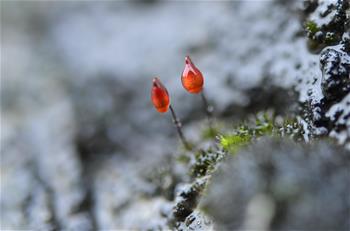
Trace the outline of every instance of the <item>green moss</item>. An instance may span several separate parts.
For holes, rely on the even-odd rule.
[[[179,155],[176,159],[177,161],[184,164],[188,164],[190,161],[190,157],[186,154],[183,154]]]
[[[331,32],[327,32],[326,35],[325,39],[325,43],[328,45],[331,45],[335,43],[337,39],[336,38],[335,34]]]
[[[224,149],[232,154],[235,154],[241,147],[246,145],[246,144],[250,143],[252,137],[249,135],[238,134],[234,134],[232,135],[225,135],[221,137],[220,142],[221,145]]]
[[[209,149],[209,150],[206,151],[202,150],[198,151],[195,156],[195,161],[193,165],[192,163],[191,170],[191,175],[195,177],[200,177],[205,175],[209,172],[213,170],[216,164],[220,158],[222,156],[220,152]]]
[[[273,119],[269,118],[270,117],[266,114],[268,113],[264,113],[261,118],[258,117],[256,118],[255,127],[252,129],[251,130],[254,136],[257,136],[268,135],[272,134],[274,128]]]
[[[220,130],[219,127],[216,127],[214,126],[210,128],[208,127],[202,130],[201,136],[203,140],[215,139]]]
[[[305,28],[308,33],[308,35],[309,33],[311,37],[312,36],[317,32],[320,30],[315,22],[311,21],[307,21],[305,24]]]
[[[272,116],[268,116],[267,113],[256,115],[255,119],[246,125],[246,124],[241,125],[235,128],[231,132],[227,134],[221,135],[220,140],[220,144],[224,150],[232,154],[234,154],[238,151],[243,147],[249,144],[253,141],[262,136],[277,136],[281,137],[284,136],[288,136],[294,138],[300,136],[300,128],[298,122],[294,119],[288,119],[278,118],[283,121],[276,124],[276,118]]]

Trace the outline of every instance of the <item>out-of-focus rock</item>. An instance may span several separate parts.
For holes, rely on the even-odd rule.
[[[2,191],[1,204],[3,229],[23,229],[32,228],[53,229],[92,230],[90,213],[88,208],[80,208],[86,196],[86,190],[83,184],[81,163],[75,149],[74,139],[75,127],[72,117],[71,104],[60,97],[58,101],[52,101],[50,106],[42,105],[42,110],[38,113],[24,115],[22,123],[10,119],[8,114],[4,115],[8,125],[1,137],[2,151],[2,160],[1,164],[2,180]]]
[[[192,230],[205,231],[214,230],[213,224],[211,220],[202,213],[198,212],[199,211],[194,211],[188,216],[184,222],[180,223],[180,224],[177,228],[177,230],[183,231],[188,230]]]
[[[201,190],[177,190],[182,183],[191,185],[187,172],[172,157],[177,154],[176,137],[169,114],[160,115],[151,107],[149,90],[152,77],[158,76],[163,80],[169,91],[172,103],[184,125],[188,125],[188,137],[198,137],[198,128],[194,122],[205,117],[199,97],[186,93],[180,84],[180,74],[183,69],[185,55],[190,55],[205,76],[205,90],[218,118],[241,119],[254,112],[271,108],[279,114],[296,113],[296,96],[307,108],[303,123],[311,136],[326,135],[334,137],[342,144],[349,144],[349,126],[348,63],[348,35],[339,36],[349,27],[344,19],[344,0],[327,8],[323,17],[335,25],[336,31],[327,26],[327,31],[315,32],[315,41],[336,38],[323,52],[321,70],[318,54],[309,54],[294,2],[273,1],[247,2],[155,2],[148,4],[137,2],[56,2],[34,3],[8,1],[1,4],[4,9],[1,15],[2,32],[1,119],[1,222],[1,229],[67,229],[71,230],[168,228],[167,221],[175,219],[179,229],[208,229],[213,224],[196,207]],[[193,168],[194,178],[208,174],[207,164],[218,161],[216,155],[200,158]],[[259,194],[248,207],[253,211],[263,205],[274,209],[271,197]],[[316,17],[329,3],[318,4],[312,1],[305,9],[305,17]],[[341,87],[342,91],[334,91],[334,86]]]
[[[348,192],[350,186],[349,177],[349,171],[350,157],[349,153],[335,146],[322,142],[306,145],[297,144],[289,140],[269,140],[263,139],[256,144],[244,151],[239,152],[235,157],[228,158],[220,167],[213,177],[200,206],[213,219],[216,229],[223,230],[249,229],[270,230],[284,230],[288,229],[309,230],[329,229],[344,230],[349,229],[349,215],[350,203]]]

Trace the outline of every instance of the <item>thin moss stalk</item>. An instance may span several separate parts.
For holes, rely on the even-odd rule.
[[[187,150],[191,151],[192,149],[191,145],[188,143],[182,131],[182,125],[180,120],[178,119],[172,106],[170,104],[169,108],[171,112],[173,118],[173,122],[177,130],[179,137],[183,144],[186,149]]]

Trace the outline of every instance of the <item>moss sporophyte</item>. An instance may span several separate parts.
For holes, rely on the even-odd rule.
[[[185,56],[185,66],[181,79],[183,87],[190,93],[195,94],[202,92],[204,83],[204,79],[202,74],[200,70],[195,66],[189,56]]]
[[[187,150],[191,150],[191,146],[187,141],[182,131],[182,127],[181,122],[177,117],[173,108],[170,103],[170,98],[167,90],[163,84],[161,82],[159,78],[155,77],[153,81],[151,92],[151,99],[154,106],[158,112],[163,113],[167,112],[169,108],[170,110],[173,118],[173,122],[175,125],[177,129],[178,134],[184,146]]]
[[[283,119],[277,120],[273,115],[269,116],[267,112],[257,114],[252,120],[238,126],[233,129],[227,130],[215,130],[217,135],[220,133],[219,138],[219,142],[205,150],[194,147],[186,140],[182,130],[181,122],[177,117],[173,108],[170,102],[170,97],[166,88],[161,82],[159,78],[154,78],[151,91],[151,99],[154,106],[158,112],[165,113],[170,109],[171,114],[179,136],[185,148],[189,151],[191,151],[191,155],[182,154],[182,163],[189,167],[189,175],[193,180],[192,184],[188,184],[188,189],[183,191],[174,198],[175,204],[172,208],[171,216],[168,219],[168,224],[175,228],[178,222],[184,222],[193,212],[198,205],[200,197],[205,193],[205,189],[209,181],[221,162],[226,159],[225,157],[229,155],[236,155],[240,149],[246,147],[263,136],[294,136],[299,129],[294,128],[295,122]],[[194,88],[203,90],[203,77],[201,73],[198,81],[200,84]],[[185,80],[181,82],[188,87],[186,80],[187,75],[183,75]],[[193,62],[186,62],[186,65],[193,65]],[[214,138],[210,133],[209,137]],[[187,56],[185,60],[190,60]],[[215,134],[215,138],[219,137]]]
[[[169,95],[167,90],[158,78],[157,77],[153,79],[153,84],[151,92],[151,98],[154,106],[158,112],[163,113],[167,112],[168,109],[170,104],[170,100]]]
[[[201,94],[202,101],[208,118],[209,124],[209,128],[212,134],[216,131],[213,129],[212,122],[213,108],[208,102],[203,90],[204,86],[204,80],[203,75],[199,69],[195,66],[189,56],[185,56],[185,67],[182,73],[181,77],[181,81],[183,86],[189,93],[194,94]],[[170,99],[168,91],[165,87],[161,82],[159,78],[155,77],[153,80],[153,83],[151,93],[151,99],[154,106],[158,112],[163,113],[167,112],[169,108],[170,109],[173,119],[175,125],[180,138],[184,146],[188,150],[192,150],[191,145],[187,141],[184,136],[181,128],[182,126],[180,121],[177,117],[173,108],[170,103]]]
[[[270,118],[266,113],[260,114],[255,119],[252,126],[242,125],[233,130],[233,133],[227,134],[220,134],[219,141],[221,147],[228,152],[235,154],[240,149],[259,137],[264,135],[275,136],[275,135],[282,136],[288,135],[292,137],[298,137],[299,129],[295,126],[295,122],[277,126],[274,122],[273,118]],[[217,138],[218,130],[213,128],[211,121],[212,111],[212,107],[209,105],[203,92],[204,84],[204,80],[203,75],[199,69],[195,66],[189,56],[185,56],[185,67],[183,73],[182,71],[181,80],[182,84],[185,89],[192,94],[201,94],[203,102],[206,108],[207,115],[209,120],[209,132],[206,130],[206,136],[212,138]],[[161,82],[157,77],[153,79],[153,83],[151,91],[151,99],[154,106],[158,112],[163,113],[167,112],[169,109],[173,118],[173,122],[176,127],[179,136],[185,148],[189,151],[196,151],[194,147],[187,141],[182,131],[182,125],[175,112],[170,102],[170,96],[165,86]]]
[[[189,93],[194,94],[201,94],[202,101],[208,118],[210,130],[213,131],[212,126],[212,122],[213,108],[209,103],[207,99],[203,90],[204,86],[204,78],[202,73],[194,64],[189,56],[185,56],[185,66],[183,72],[181,76],[181,81],[183,86]]]

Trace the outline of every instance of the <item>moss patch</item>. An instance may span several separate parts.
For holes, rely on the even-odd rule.
[[[262,113],[264,114],[259,114],[251,121],[238,126],[232,130],[232,132],[225,134],[220,136],[220,144],[224,150],[230,153],[230,154],[234,154],[243,147],[249,144],[260,137],[265,136],[280,136],[278,137],[289,136],[295,138],[300,136],[300,132],[301,130],[299,125],[295,119],[289,119],[278,117],[270,116],[266,113]]]

